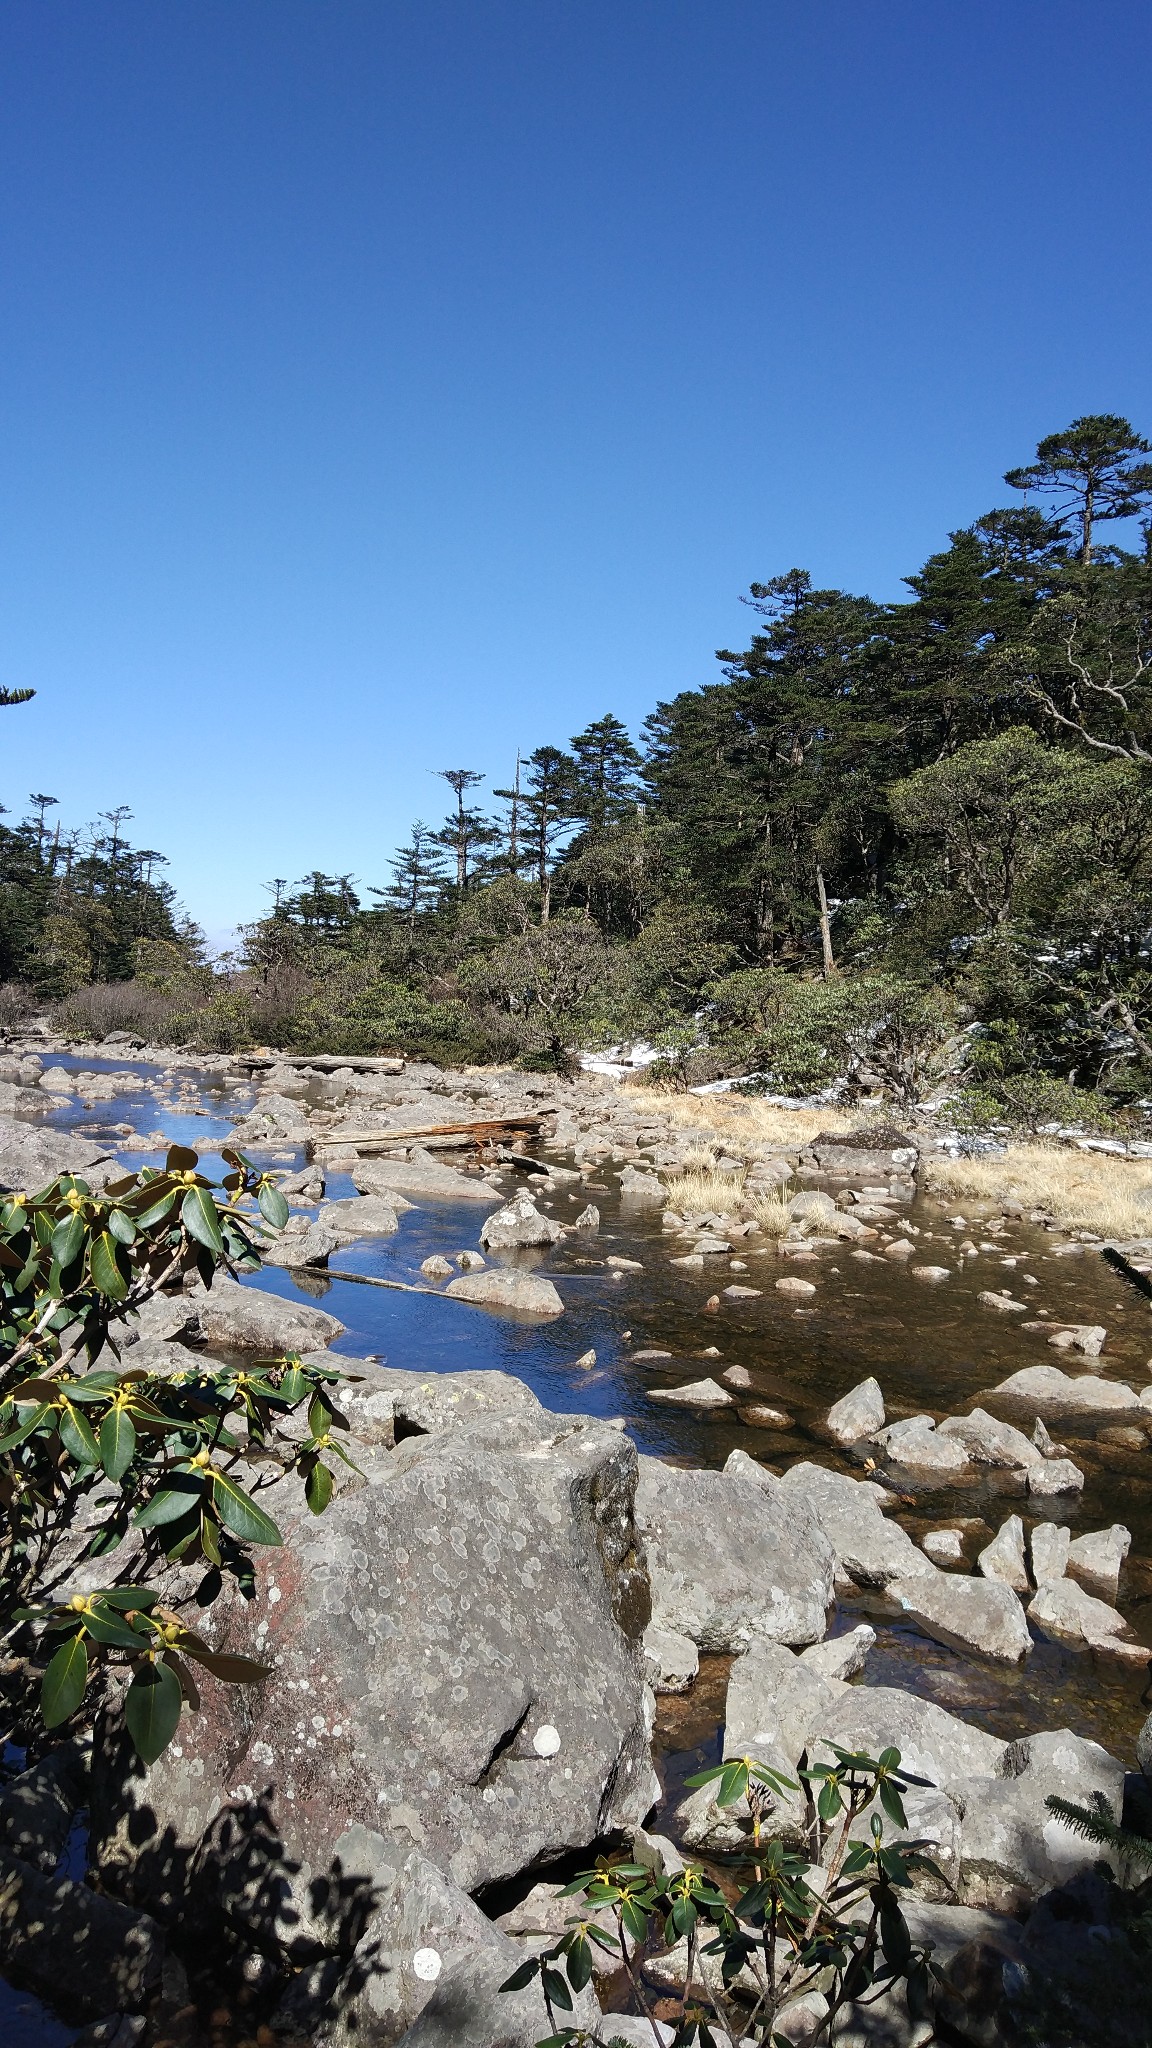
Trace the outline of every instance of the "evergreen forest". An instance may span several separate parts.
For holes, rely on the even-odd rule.
[[[563,1067],[576,1048],[644,1038],[660,1050],[659,1075],[682,1086],[728,1076],[774,1092],[952,1099],[959,1115],[1023,1126],[1132,1123],[1152,1091],[1152,449],[1124,418],[1091,414],[1040,441],[1034,460],[1005,474],[1008,501],[950,535],[890,604],[815,583],[797,567],[750,586],[747,645],[724,650],[696,688],[657,702],[635,739],[612,712],[521,754],[495,789],[469,766],[443,767],[444,819],[417,822],[375,885],[319,871],[271,882],[269,907],[233,957],[207,965],[196,928],[178,917],[161,854],[128,845],[126,812],[110,813],[85,835],[60,830],[43,795],[22,823],[0,825],[0,967],[12,1005],[34,1000],[79,1034],[126,1027],[151,1038],[227,1049],[252,1042],[302,1050],[418,1052],[441,1060]]]

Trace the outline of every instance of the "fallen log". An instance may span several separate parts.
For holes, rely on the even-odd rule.
[[[417,1143],[426,1140],[449,1140],[456,1137],[464,1144],[471,1142],[479,1149],[485,1149],[516,1136],[538,1136],[544,1119],[539,1114],[493,1119],[481,1119],[459,1123],[414,1126],[399,1129],[349,1130],[338,1128],[313,1134],[317,1141],[327,1146],[366,1150]]]

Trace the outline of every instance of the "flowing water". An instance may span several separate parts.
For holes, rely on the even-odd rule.
[[[488,1367],[520,1376],[548,1408],[620,1418],[641,1450],[686,1463],[720,1467],[736,1445],[777,1469],[802,1457],[853,1469],[819,1431],[830,1403],[869,1374],[880,1380],[890,1415],[957,1412],[1017,1368],[1055,1359],[1043,1338],[976,1304],[980,1290],[1009,1287],[1054,1322],[1104,1323],[1109,1337],[1101,1360],[1058,1357],[1065,1370],[1094,1370],[1141,1388],[1152,1365],[1152,1318],[1148,1302],[1093,1253],[1059,1257],[1043,1229],[1015,1225],[994,1248],[962,1266],[955,1251],[963,1238],[988,1239],[977,1208],[969,1208],[967,1227],[952,1229],[943,1206],[921,1195],[906,1213],[922,1229],[917,1250],[953,1272],[939,1287],[918,1283],[896,1264],[856,1262],[845,1244],[822,1251],[818,1267],[739,1247],[749,1270],[732,1272],[727,1258],[709,1259],[702,1274],[673,1267],[659,1212],[624,1202],[607,1174],[540,1197],[549,1214],[563,1222],[591,1199],[601,1209],[601,1229],[566,1237],[543,1261],[565,1300],[566,1315],[548,1324],[521,1323],[452,1301],[269,1269],[246,1283],[322,1305],[347,1326],[332,1350],[426,1373]],[[864,1682],[904,1685],[1005,1737],[1065,1724],[1132,1763],[1146,1671],[1042,1638],[1019,1670],[956,1655],[900,1620],[880,1596],[861,1596],[837,1610],[836,1632],[866,1616],[879,1631]],[[1098,1442],[1094,1419],[1053,1426],[1087,1476],[1082,1497],[1042,1502],[1037,1516],[997,1472],[904,1495],[899,1516],[912,1533],[967,1522],[969,1554],[989,1539],[1009,1513],[1067,1522],[1074,1533],[1122,1521],[1134,1535],[1119,1604],[1141,1641],[1152,1642],[1152,1449],[1133,1451]],[[198,1149],[209,1174],[245,1100],[196,1070],[74,1058],[53,1064],[139,1075],[140,1090],[83,1108],[72,1097],[50,1113],[52,1124],[108,1135],[129,1166],[161,1162],[162,1153],[126,1149],[118,1123]],[[421,1260],[475,1246],[483,1212],[478,1204],[420,1199],[391,1238],[361,1241],[336,1255],[340,1267],[367,1275],[422,1283]],[[649,1389],[718,1375],[733,1364],[747,1367],[753,1384],[745,1398],[785,1408],[793,1425],[784,1431],[747,1427],[734,1409],[704,1415],[650,1401]],[[683,1702],[662,1701],[660,1737],[668,1769],[694,1768],[713,1743],[724,1670],[717,1664]],[[817,1279],[817,1293],[800,1309],[772,1285],[785,1270]],[[760,1297],[705,1311],[706,1298],[733,1280],[764,1289]],[[252,1155],[290,1170],[303,1159],[287,1145]],[[641,1262],[642,1270],[614,1278],[603,1262],[613,1252]],[[331,1173],[329,1196],[354,1193],[350,1179]],[[512,1193],[524,1176],[510,1171],[502,1185]],[[666,1350],[671,1358],[640,1360],[642,1350]],[[594,1367],[577,1363],[594,1349]]]

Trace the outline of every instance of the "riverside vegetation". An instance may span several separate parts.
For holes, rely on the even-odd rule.
[[[347,1052],[404,1051],[444,1060],[563,1066],[573,1046],[645,1035],[661,1046],[672,1082],[755,1073],[760,1085],[794,1093],[832,1086],[848,1099],[880,1091],[903,1103],[942,1090],[970,1123],[1126,1125],[1152,1089],[1152,540],[1134,525],[1152,504],[1150,447],[1123,418],[1094,414],[1041,441],[1034,462],[1005,475],[1022,498],[960,530],[909,579],[909,599],[889,604],[814,584],[798,569],[751,586],[754,631],[745,649],[720,652],[722,677],[656,706],[638,747],[613,715],[525,755],[485,807],[474,770],[444,769],[453,804],[442,826],[415,825],[385,884],[362,893],[349,874],[275,881],[271,912],[247,930],[237,958],[208,968],[193,931],[177,922],[158,854],[127,846],[124,812],[110,813],[87,841],[49,826],[50,796],[36,796],[31,819],[0,832],[0,976],[58,1007],[61,1028],[89,1037],[126,1027],[155,1042]]]

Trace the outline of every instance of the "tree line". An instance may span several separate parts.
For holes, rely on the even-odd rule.
[[[279,879],[216,1008],[267,1036],[360,1049],[387,1042],[456,1056],[559,1060],[578,1041],[643,1033],[659,1039],[684,1077],[753,1070],[784,1089],[814,1086],[850,1069],[853,1084],[923,1089],[949,1062],[1005,1101],[1031,1077],[1124,1104],[1152,1094],[1152,466],[1149,443],[1118,415],[1092,415],[1040,441],[1034,461],[1004,473],[1013,499],[952,533],[890,604],[815,583],[797,567],[750,587],[748,644],[718,651],[719,674],[655,706],[637,739],[609,712],[568,740],[526,751],[485,803],[474,767],[441,769],[450,797],[442,822],[417,821],[378,887],[315,871],[296,884]]]

